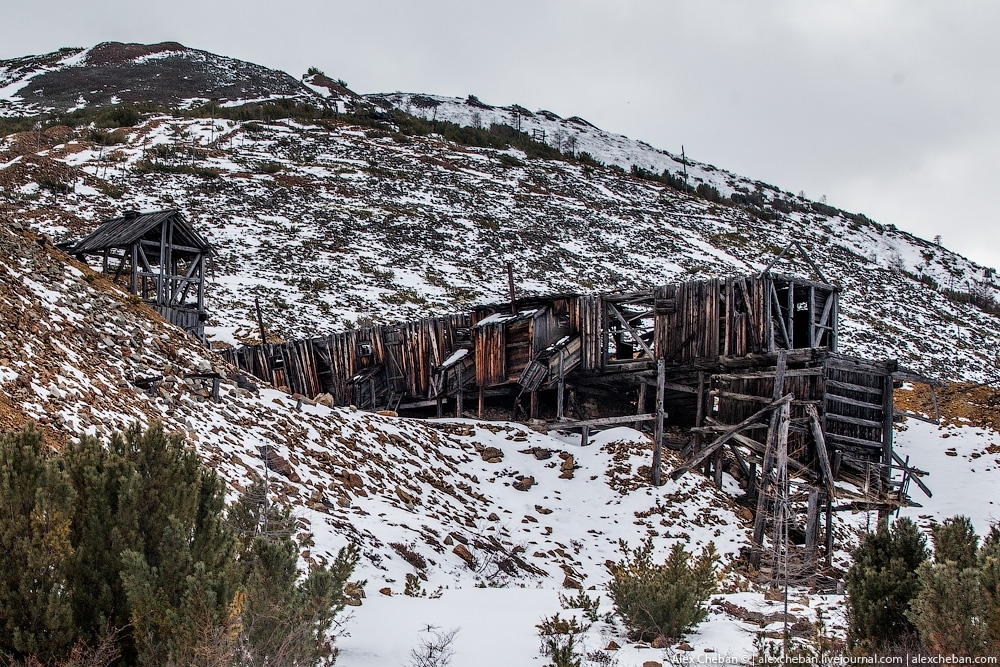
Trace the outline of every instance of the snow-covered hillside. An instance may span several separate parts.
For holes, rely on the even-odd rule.
[[[160,115],[120,129],[55,127],[7,136],[0,144],[0,427],[10,428],[34,418],[55,446],[81,432],[102,434],[157,418],[186,437],[236,494],[254,476],[269,474],[275,496],[293,505],[297,523],[315,539],[301,554],[303,561],[328,558],[349,539],[361,543],[366,596],[340,642],[345,666],[400,665],[431,625],[462,628],[456,640],[456,664],[531,664],[538,657],[534,623],[559,609],[558,592],[577,584],[603,596],[607,559],[619,558],[618,539],[634,544],[654,534],[659,556],[678,540],[694,550],[713,540],[727,566],[747,543],[749,513],[735,503],[736,483],[726,475],[722,492],[696,473],[649,489],[650,440],[631,428],[603,431],[582,447],[577,436],[537,433],[520,424],[466,420],[408,420],[316,405],[264,387],[255,392],[218,358],[83,265],[69,261],[49,241],[80,237],[106,218],[129,209],[181,208],[219,250],[211,272],[212,333],[219,342],[254,338],[252,299],[260,295],[271,329],[289,336],[336,330],[366,320],[384,320],[452,310],[505,296],[504,260],[513,260],[520,291],[631,289],[676,279],[758,271],[791,240],[803,242],[829,279],[843,286],[843,349],[874,357],[897,356],[908,366],[949,377],[993,377],[997,318],[956,297],[968,284],[992,294],[982,268],[934,244],[864,218],[829,209],[705,165],[687,162],[689,178],[753,201],[715,201],[623,173],[634,163],[651,172],[680,169],[674,157],[581,123],[536,115],[520,119],[522,130],[581,127],[575,148],[619,169],[567,159],[531,160],[523,152],[472,147],[338,120],[256,122]],[[910,421],[898,435],[898,451],[926,471],[935,496],[906,511],[925,526],[959,512],[971,515],[982,533],[996,513],[982,492],[998,472],[994,431],[972,426],[938,428]],[[708,620],[686,638],[698,654],[749,655],[757,632],[778,632],[781,606],[733,570],[726,572]],[[619,625],[600,622],[584,638],[594,652],[614,641],[625,648],[605,653],[621,667],[668,660],[677,651],[628,644]],[[843,633],[842,598],[795,591],[791,612],[806,628],[822,608],[833,634]],[[465,101],[440,99],[438,115],[470,125],[516,121]],[[843,568],[858,530],[874,523],[873,513],[837,514],[835,564]],[[210,383],[187,376],[208,370],[223,375],[218,403],[210,397]],[[419,576],[420,598],[402,595],[408,574]],[[335,90],[339,84],[313,74],[309,85]],[[810,267],[793,257],[784,269],[808,275]],[[462,105],[478,108],[479,117],[459,118]],[[380,96],[405,109],[407,97]],[[678,463],[667,451],[664,469]]]
[[[268,474],[275,497],[292,504],[298,525],[315,536],[302,552],[303,560],[328,558],[349,539],[362,544],[363,556],[357,577],[367,579],[366,596],[342,639],[342,665],[398,665],[426,634],[426,626],[463,627],[454,644],[461,664],[528,664],[537,657],[533,624],[559,609],[557,592],[577,583],[601,597],[607,577],[604,560],[619,558],[618,539],[634,544],[653,534],[659,555],[677,540],[695,550],[713,540],[727,565],[747,542],[750,514],[735,503],[736,483],[726,475],[722,492],[694,473],[653,491],[647,484],[651,442],[646,436],[625,427],[604,431],[581,447],[578,436],[536,433],[519,424],[462,420],[408,420],[316,405],[270,389],[241,388],[232,368],[82,265],[71,263],[41,237],[2,226],[0,235],[0,427],[16,427],[29,418],[39,421],[53,445],[82,433],[106,434],[136,421],[163,420],[169,430],[181,432],[236,493],[253,477]],[[978,428],[936,429],[917,423],[900,432],[900,450],[933,471],[927,480],[936,494],[917,512],[922,524],[966,510],[981,493],[968,479],[989,483],[996,435]],[[727,572],[708,620],[686,638],[696,650],[739,656],[753,653],[757,631],[778,632],[781,606],[733,571]],[[618,625],[599,622],[585,636],[587,650],[596,651],[614,641],[625,648],[608,652],[623,667],[669,658],[673,650],[627,644]],[[831,633],[843,632],[840,597],[794,593],[792,615],[807,626],[822,607]],[[840,513],[837,517],[838,566],[846,566],[846,550],[873,515]],[[186,376],[212,370],[222,373],[219,403],[211,400],[209,383]],[[407,574],[418,574],[423,595],[413,598],[402,595]],[[971,514],[981,531],[994,514],[985,505]],[[159,376],[164,379],[148,390],[135,381]],[[385,636],[386,619],[397,619],[391,637]],[[667,451],[664,468],[678,463]]]
[[[993,376],[997,363],[989,341],[1000,334],[998,319],[961,300],[970,289],[991,296],[996,292],[983,267],[932,243],[862,217],[811,208],[810,202],[717,171],[712,182],[722,188],[730,181],[759,197],[764,207],[713,201],[606,168],[568,160],[529,159],[520,151],[470,148],[432,136],[404,136],[338,122],[304,123],[288,120],[263,123],[159,116],[113,132],[113,140],[89,130],[62,127],[8,136],[0,145],[0,176],[8,219],[23,221],[59,240],[78,238],[104,219],[128,210],[181,209],[217,248],[208,295],[213,339],[228,342],[257,338],[250,304],[260,296],[271,332],[288,337],[338,331],[364,321],[384,321],[452,311],[505,297],[504,261],[513,261],[520,293],[636,289],[675,280],[759,271],[792,239],[805,245],[828,279],[842,286],[843,349],[874,358],[897,357],[906,366],[945,377],[978,378]],[[778,269],[809,275],[812,269],[796,257]]]

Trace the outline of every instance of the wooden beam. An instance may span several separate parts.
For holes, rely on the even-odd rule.
[[[837,388],[850,391],[854,391],[867,393],[881,397],[883,392],[881,388],[870,387],[846,382],[827,379],[824,383],[829,387]]]
[[[814,555],[818,534],[819,512],[819,503],[820,489],[812,489],[809,494],[807,508],[807,519],[805,535],[805,548],[807,560],[811,561]]]
[[[826,486],[828,497],[832,499],[836,497],[833,474],[830,464],[826,442],[818,413],[815,407],[811,405],[807,405],[805,409],[810,420],[817,456],[820,466],[821,473]]]
[[[922,416],[912,412],[894,409],[893,414],[897,416],[901,416],[935,425],[940,426],[940,421]]]
[[[645,413],[647,414],[629,415],[614,417],[599,418],[587,420],[568,420],[548,422],[551,425],[560,429],[565,429],[588,428],[596,426],[606,426],[623,424],[640,421],[650,421],[657,418],[656,413]]]
[[[789,243],[760,273],[759,275],[761,278],[765,277],[768,272],[774,267],[776,263],[782,259],[787,252],[792,246],[792,243]]]
[[[850,398],[834,394],[827,393],[825,396],[829,399],[829,401],[870,409],[881,410],[882,408],[881,402],[877,404]]]
[[[881,422],[827,412],[826,417],[828,421],[835,421],[873,428],[884,428],[886,422]],[[892,417],[892,413],[890,409],[889,416],[890,421]]]
[[[784,320],[781,316],[781,304],[775,287],[773,281],[769,281],[769,286],[773,304],[777,309],[777,315],[772,314],[772,322],[776,319],[780,325],[780,329],[783,336],[787,349],[792,349],[791,340]]]
[[[819,267],[818,267],[798,241],[791,241],[799,251],[808,264],[813,268],[817,275],[823,283],[828,283],[828,281]]]
[[[619,311],[613,302],[606,302],[611,313],[625,326],[627,331],[646,353],[649,358],[655,358],[653,351],[634,328]]]
[[[932,498],[932,491],[921,481],[919,476],[915,474],[911,474],[910,480],[911,478],[925,494],[928,498]],[[894,451],[892,455],[893,460],[905,467],[906,465],[902,458]]]
[[[753,424],[763,416],[774,410],[790,403],[793,398],[793,394],[788,394],[755,413],[738,424],[733,426],[711,443],[705,447],[693,458],[670,473],[670,477],[675,481],[688,471],[704,462],[712,453],[723,445],[735,435],[747,427]]]
[[[822,336],[822,330],[828,328],[833,329],[828,324],[835,296],[835,292],[831,292],[826,299],[823,312],[814,332],[812,343],[812,347],[817,347]]]

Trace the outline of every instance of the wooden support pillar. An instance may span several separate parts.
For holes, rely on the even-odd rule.
[[[647,386],[645,382],[641,382],[639,386],[637,404],[637,409],[636,414],[640,415],[645,413],[646,396],[647,392]],[[636,421],[634,427],[636,430],[640,429],[641,422]]]
[[[457,381],[456,404],[456,417],[460,419],[463,415],[464,407],[464,386],[463,369],[460,361],[456,368]]]
[[[443,395],[439,392],[436,397],[436,417],[439,418],[443,417]],[[373,398],[373,404],[374,402],[374,396]]]
[[[485,386],[481,385],[478,388],[478,395],[477,416],[480,420],[484,417],[485,401]]]
[[[813,560],[818,536],[820,503],[820,489],[816,488],[812,488],[809,493],[807,509],[807,516],[805,540],[805,549],[807,562]]]
[[[756,483],[757,473],[757,465],[756,461],[751,461],[749,465],[749,472],[747,486],[747,493],[751,501],[757,499],[758,491]]]
[[[826,530],[825,541],[826,563],[828,567],[832,567],[833,544],[834,546],[833,531],[833,521],[832,498],[827,495],[826,502]]]
[[[652,465],[652,481],[653,485],[658,487],[661,483],[661,474],[660,470],[662,461],[662,449],[664,430],[664,423],[665,361],[661,358],[657,363],[657,384],[656,407],[656,419],[654,449]]]
[[[581,432],[581,447],[589,445],[589,440],[590,426],[583,426]]]
[[[564,350],[559,350],[558,375],[557,398],[557,420],[562,421],[565,417],[565,385],[564,362]]]
[[[775,466],[778,442],[778,434],[781,427],[781,412],[776,410],[772,413],[760,476],[760,482],[757,493],[754,529],[752,539],[753,547],[751,562],[754,567],[759,567],[768,510],[769,495],[773,493],[772,484],[772,470]],[[776,369],[773,393],[774,400],[778,400],[782,395],[784,388],[784,376],[787,364],[787,351],[779,348]],[[784,427],[787,439],[787,417]]]
[[[715,455],[713,463],[713,480],[716,487],[721,490],[722,486],[723,462],[724,452],[724,448],[719,448]]]
[[[537,391],[531,391],[529,399],[530,403],[529,412],[529,419],[533,420],[537,419],[538,413],[538,396]]]
[[[882,488],[886,487],[891,476],[890,469],[892,462],[893,428],[894,409],[893,396],[893,377],[891,373],[887,373],[884,380],[883,403],[883,453],[880,470],[880,476],[883,481]]]

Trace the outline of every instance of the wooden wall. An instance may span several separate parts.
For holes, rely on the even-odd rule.
[[[470,328],[470,316],[465,313],[441,317],[424,318],[406,323],[365,327],[330,335],[263,346],[259,345],[221,351],[223,356],[243,370],[278,384],[283,381],[291,392],[313,397],[321,393],[330,393],[338,404],[357,404],[361,407],[381,407],[393,395],[416,399],[430,397],[433,370],[459,348],[472,348],[472,339],[459,333]],[[273,377],[275,368],[281,369],[281,377]]]

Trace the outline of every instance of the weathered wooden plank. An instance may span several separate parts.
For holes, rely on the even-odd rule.
[[[835,490],[833,474],[830,464],[826,442],[817,410],[814,406],[806,406],[805,410],[810,419],[816,450],[818,460],[823,479],[827,489],[828,497],[834,500],[835,496]]]
[[[827,379],[825,383],[828,387],[845,390],[866,393],[881,396],[883,392],[881,388],[864,386],[832,379]]]

